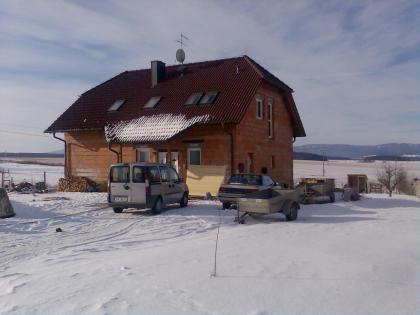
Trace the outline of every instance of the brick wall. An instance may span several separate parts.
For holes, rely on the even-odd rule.
[[[263,119],[256,119],[256,100],[254,99],[249,106],[244,118],[236,128],[235,137],[235,168],[240,163],[245,164],[245,172],[249,172],[248,161],[248,154],[252,152],[253,158],[253,164],[254,172],[259,173],[263,167],[267,168],[268,174],[278,181],[283,181],[293,185],[293,155],[292,142],[293,136],[291,122],[282,95],[268,85],[263,85],[257,91],[257,95],[262,98],[264,111],[263,115]],[[273,138],[268,138],[268,99],[273,98]],[[272,168],[272,155],[274,158],[274,168]]]

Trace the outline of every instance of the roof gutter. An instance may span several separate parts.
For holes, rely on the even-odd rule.
[[[58,140],[63,142],[64,144],[64,176],[67,177],[68,177],[68,173],[67,162],[67,144],[66,140],[61,138],[57,137],[55,132],[53,132],[53,138],[57,139]]]
[[[108,142],[108,148],[109,150],[117,155],[117,163],[121,163],[122,161],[121,154],[117,151],[113,149],[112,148],[112,143],[110,142]]]
[[[230,175],[234,174],[234,140],[233,133],[228,131],[227,130],[225,127],[225,123],[222,122],[221,125],[223,129],[224,132],[229,135],[230,139],[230,166],[231,170]]]

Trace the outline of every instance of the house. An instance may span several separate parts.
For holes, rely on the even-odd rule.
[[[99,182],[106,180],[110,164],[120,162],[148,161],[170,163],[179,171],[181,175],[197,182],[219,180],[218,176],[239,171],[259,173],[264,170],[276,180],[293,184],[293,169],[292,144],[296,137],[306,137],[292,94],[292,89],[249,57],[242,57],[168,66],[160,61],[152,61],[149,69],[126,71],[83,93],[46,131],[65,143],[65,175],[84,176]],[[64,140],[57,137],[55,133],[64,133]]]

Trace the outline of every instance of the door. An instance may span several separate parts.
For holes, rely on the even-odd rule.
[[[177,171],[175,172],[179,172],[179,153],[177,152],[171,152],[171,163],[172,167]]]
[[[185,191],[185,186],[183,182],[181,181],[179,176],[175,169],[171,167],[168,168],[169,171],[170,181],[173,185],[174,191],[173,190],[174,196],[173,195],[175,202],[177,202],[181,201],[182,198]]]
[[[131,180],[131,185],[130,189],[131,193],[131,202],[144,205],[146,204],[146,185],[145,181],[146,175],[146,167],[137,165],[133,165],[132,167]]]
[[[159,168],[161,176],[162,188],[164,191],[164,196],[165,201],[164,201],[166,204],[173,203],[177,202],[177,197],[175,184],[171,178],[169,171],[169,167],[167,166],[159,166]]]
[[[121,165],[117,166],[112,166],[110,170],[109,182],[110,186],[110,202],[115,203],[125,203],[129,202],[131,198],[130,189],[130,168],[128,165],[124,166]]]
[[[167,164],[167,152],[158,152],[158,163]]]

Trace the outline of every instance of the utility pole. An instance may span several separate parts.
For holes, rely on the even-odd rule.
[[[322,176],[325,177],[325,151],[323,151],[323,156],[322,171]]]

